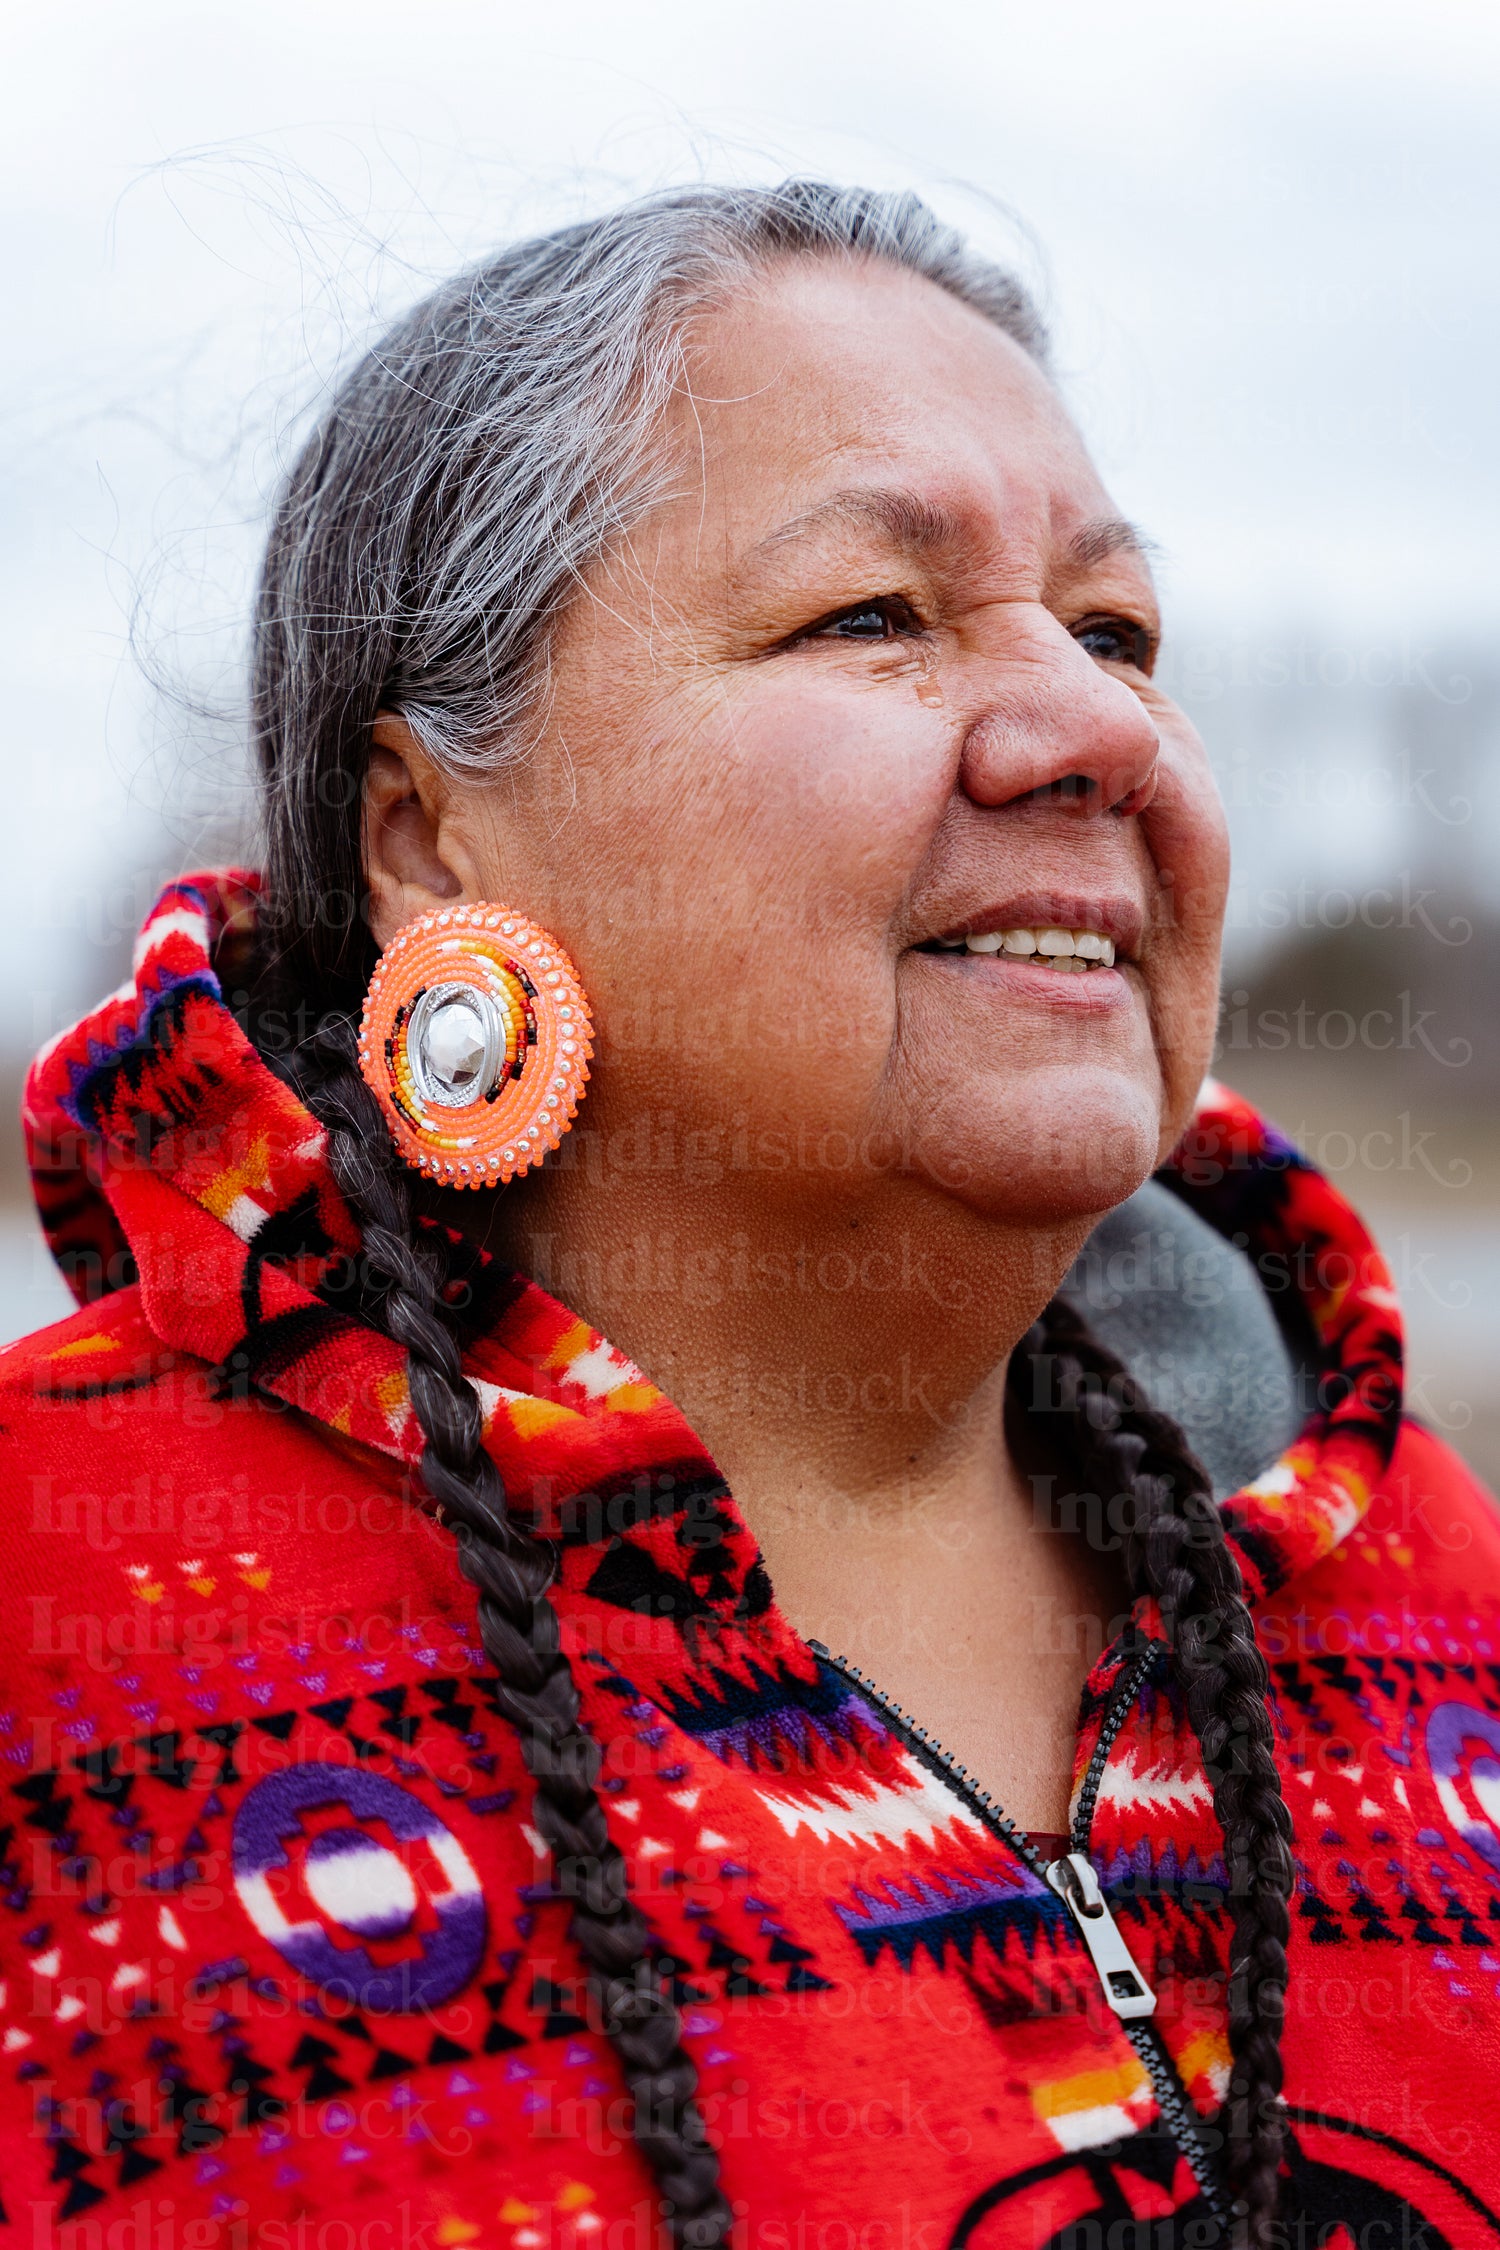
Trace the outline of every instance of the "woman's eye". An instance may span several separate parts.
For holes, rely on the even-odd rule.
[[[807,628],[800,639],[835,637],[872,641],[890,640],[920,630],[920,622],[908,603],[898,597],[876,597],[861,601]]]
[[[1148,675],[1151,670],[1155,655],[1155,640],[1148,628],[1136,622],[1116,617],[1096,617],[1083,620],[1072,628],[1073,637],[1097,662],[1126,664]]]

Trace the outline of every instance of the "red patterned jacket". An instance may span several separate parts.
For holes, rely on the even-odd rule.
[[[135,982],[40,1058],[27,1115],[42,1217],[84,1309],[0,1358],[5,1568],[0,1573],[0,2241],[70,2250],[650,2250],[654,2209],[607,2044],[593,2033],[514,1737],[497,1715],[468,1585],[411,1494],[419,1442],[398,1350],[342,1314],[327,1280],[355,1238],[326,1166],[323,1132],[255,1056],[220,997],[254,911],[252,880],[209,876],[169,890],[143,934]],[[1212,2116],[1226,2065],[1221,1835],[1149,1604],[1088,1680],[1077,1750],[1074,1835],[1156,2011],[1123,2020],[1035,1854],[868,1686],[788,1628],[733,1500],[683,1415],[586,1323],[523,1278],[492,1266],[474,1277],[480,1316],[468,1361],[508,1490],[559,1545],[563,1626],[603,1761],[602,1795],[639,1899],[669,1952],[743,2250],[1037,2250],[1041,2244],[1207,2244],[1219,2187],[1193,2120]],[[1164,1178],[1189,1205],[1296,1282],[1323,1359],[1322,1408],[1277,1466],[1225,1505],[1268,1657],[1298,1871],[1286,2059],[1293,2134],[1285,2200],[1290,2242],[1480,2246],[1500,2238],[1500,1522],[1456,1457],[1399,1413],[1399,1320],[1385,1264],[1343,1201],[1235,1097],[1213,1088]]]

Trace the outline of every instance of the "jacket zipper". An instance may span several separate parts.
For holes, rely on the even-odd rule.
[[[1132,1660],[1110,1699],[1078,1796],[1066,1856],[1048,1863],[998,1804],[951,1754],[855,1667],[814,1639],[808,1646],[878,1708],[918,1761],[940,1776],[992,1834],[998,1835],[1065,1904],[1094,1964],[1105,1996],[1147,2071],[1160,2112],[1186,2160],[1206,2204],[1226,2240],[1230,2225],[1229,2203],[1204,2140],[1201,2121],[1160,2033],[1147,2019],[1157,2005],[1103,1897],[1088,1855],[1094,1814],[1108,1756],[1146,1678],[1167,1644],[1151,1640]]]

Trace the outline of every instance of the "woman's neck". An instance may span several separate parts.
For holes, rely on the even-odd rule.
[[[792,1493],[878,1509],[920,1492],[958,1491],[1004,1458],[1003,1375],[1012,1348],[1050,1298],[1088,1231],[1088,1218],[1029,1228],[980,1217],[920,1182],[890,1177],[839,1205],[779,1200],[735,1182],[688,1189],[677,1172],[636,1171],[595,1179],[582,1164],[538,1174],[495,1202],[486,1244],[590,1321],[641,1366],[689,1417],[750,1513],[765,1495]],[[472,1228],[472,1205],[456,1214]]]
[[[1029,1424],[1008,1432],[1006,1372],[1011,1353],[1075,1256],[1089,1221],[1043,1230],[987,1222],[907,1179],[875,1184],[860,1205],[795,1209],[766,1197],[684,1189],[680,1176],[643,1172],[597,1180],[582,1165],[543,1174],[496,1204],[489,1245],[595,1324],[679,1404],[713,1454],[761,1548],[780,1609],[796,1629],[844,1654],[914,1713],[1028,1826],[1060,1828],[1065,1818],[1079,1687],[1126,1605],[1117,1558],[1055,1536],[1022,1446]]]

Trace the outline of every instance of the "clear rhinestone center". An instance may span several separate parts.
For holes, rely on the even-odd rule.
[[[506,1060],[506,1016],[494,997],[467,983],[452,982],[428,988],[417,1001],[406,1031],[407,1054],[419,1100],[443,1107],[460,1109],[489,1094],[498,1083]]]
[[[482,1069],[485,1052],[485,1028],[476,1010],[464,1001],[453,1001],[439,1008],[427,1023],[423,1047],[423,1061],[431,1078],[444,1090],[454,1093],[471,1091]]]

